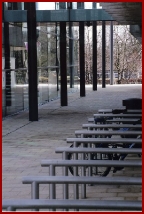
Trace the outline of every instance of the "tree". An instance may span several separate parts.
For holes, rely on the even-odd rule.
[[[92,83],[92,38],[91,34],[92,28],[90,27],[85,27],[85,69],[86,83]]]
[[[115,24],[114,29],[114,71],[115,69],[118,73],[118,84],[122,83],[125,81],[128,83],[130,79],[135,78],[133,79],[137,79],[137,75],[139,71],[141,68],[141,45],[136,38],[133,37],[129,30],[129,26],[116,26]]]
[[[113,44],[114,42],[113,49],[113,69],[118,75],[118,79],[117,84],[124,83],[129,83],[133,78],[136,82],[138,78],[138,73],[141,71],[142,67],[141,58],[142,46],[136,38],[131,34],[129,30],[129,26],[126,26],[114,25],[113,38]],[[92,75],[92,41],[91,32],[92,32],[90,28],[88,28],[85,32],[85,53],[86,75],[86,81],[87,83],[91,83],[89,77],[93,76]],[[98,26],[97,31],[97,64],[98,78],[101,78],[102,64],[102,30],[101,26]],[[110,71],[110,26],[106,24],[106,70]]]

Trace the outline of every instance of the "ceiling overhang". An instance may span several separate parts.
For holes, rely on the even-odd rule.
[[[141,31],[142,27],[142,2],[113,2],[115,3],[107,2],[101,2],[100,5],[101,5],[103,10],[105,10],[108,14],[112,16],[113,19],[117,21],[120,25],[130,25],[130,31],[132,35],[133,35],[141,42],[142,35]]]

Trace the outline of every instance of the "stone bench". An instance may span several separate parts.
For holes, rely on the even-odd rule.
[[[114,118],[112,119],[106,119],[105,123],[121,123],[136,124],[140,122],[140,120],[139,119],[127,118]],[[94,122],[94,117],[92,118],[88,118],[88,122],[90,122],[94,123],[95,121]]]
[[[52,208],[59,209],[83,209],[90,210],[88,209],[109,210],[113,210],[134,211],[138,211],[136,210],[142,211],[142,201],[136,201],[108,200],[73,200],[67,199],[61,200],[51,199],[9,199],[7,200],[3,200],[2,203],[2,209],[6,209],[8,211],[15,211],[18,209],[54,209]]]
[[[68,147],[57,147],[55,150],[56,153],[67,153],[65,154],[70,153],[99,153],[106,154],[104,153],[111,154],[115,153],[126,154],[142,154],[142,149],[140,148],[102,148],[104,147],[98,148],[94,148],[86,147],[88,148],[80,147],[72,147],[74,148]]]
[[[85,160],[64,160],[58,159],[48,160],[46,159],[41,161],[41,166],[44,167],[50,167],[51,165],[50,175],[55,175],[55,170],[52,170],[56,167],[61,167],[78,166],[87,166],[85,167],[92,166],[100,166],[121,167],[121,166],[126,167],[141,167],[142,165],[142,164],[141,160],[125,160],[121,161],[117,160]]]
[[[31,184],[31,195],[32,199],[39,199],[39,185],[42,184],[54,184],[53,188],[50,188],[49,194],[49,198],[51,199],[55,199],[56,197],[56,184],[78,184],[76,191],[74,188],[74,199],[78,199],[79,197],[79,184],[83,184],[108,185],[142,185],[142,178],[138,177],[98,177],[80,176],[26,176],[22,178],[22,183],[25,184]],[[65,188],[63,193],[63,197],[64,199],[68,199],[68,195],[69,189],[67,188]]]
[[[82,129],[84,130],[76,130],[75,133],[76,137],[81,136],[79,137],[90,136],[108,136],[117,135],[124,136],[122,135],[127,136],[135,136],[142,135],[142,131],[128,131],[130,130],[126,131],[122,130],[113,131],[107,130],[109,131],[105,130],[107,131],[103,130],[86,130]]]
[[[94,117],[105,117],[103,118],[108,117],[117,118],[115,117],[122,118],[134,118],[132,119],[137,118],[141,118],[142,116],[142,114],[122,114],[124,113],[118,114],[114,114],[111,113],[107,114],[102,114],[104,115],[100,114],[93,114]]]
[[[83,123],[82,128],[90,130],[88,129],[106,129],[104,128],[109,129],[115,129],[126,128],[130,128],[141,129],[142,127],[142,125],[140,124],[133,125],[131,124],[93,124],[87,123],[89,124],[84,124]]]
[[[99,109],[98,112],[99,114],[103,114],[112,113],[113,109]],[[127,109],[122,108],[124,109],[118,109],[122,111],[126,110]]]
[[[68,143],[73,143],[75,147],[76,146],[77,146],[82,143],[83,144],[97,144],[101,143],[104,144],[102,143],[107,144],[112,144],[110,145],[117,143],[133,144],[132,143],[138,144],[142,144],[142,139],[132,138],[67,138],[66,141]]]
[[[85,175],[84,168],[85,167],[94,167],[98,166],[105,167],[103,166],[110,167],[141,167],[142,165],[142,161],[140,160],[125,160],[121,161],[117,160],[65,160],[57,159],[55,160],[42,160],[41,162],[41,166],[44,167],[49,167],[49,175],[56,175],[55,168],[58,167],[64,167],[63,175],[66,176],[68,176],[68,167],[74,166],[77,167],[83,167],[82,174]],[[86,198],[86,186],[84,185],[82,185],[82,198]],[[63,185],[65,186],[64,188],[68,189],[67,184]]]
[[[139,113],[142,113],[142,110],[140,109],[128,109],[124,108],[126,109],[117,109],[121,111],[126,111],[126,113],[137,113],[135,114]],[[98,113],[103,114],[112,113],[113,110],[116,110],[114,109],[100,109],[99,108]]]

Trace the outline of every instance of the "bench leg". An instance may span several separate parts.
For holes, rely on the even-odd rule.
[[[68,184],[63,184],[63,199],[68,199],[69,197]],[[65,166],[63,169],[63,174],[64,176],[68,176],[68,167]],[[65,151],[63,154],[63,159],[66,160],[67,158],[67,154]],[[69,211],[69,209],[64,209],[64,211]]]
[[[81,187],[81,195],[82,199],[85,199],[86,197],[86,184],[82,184]],[[82,176],[86,176],[86,174],[85,167],[82,167]],[[85,159],[85,155],[83,152],[82,157],[83,161]]]
[[[39,184],[35,182],[34,181],[31,185],[31,198],[34,199],[39,199]],[[39,209],[33,209],[33,211],[39,211]]]
[[[51,199],[55,199],[56,197],[56,193],[55,195],[56,191],[55,184],[50,184],[49,187],[49,198]],[[55,166],[54,165],[50,165],[49,168],[49,172],[50,176],[55,176]],[[52,211],[56,211],[56,209],[52,209]]]
[[[16,211],[16,209],[10,206],[7,208],[7,211]]]

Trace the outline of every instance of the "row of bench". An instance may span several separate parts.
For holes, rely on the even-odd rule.
[[[80,138],[67,138],[67,143],[73,143],[74,148],[64,147],[56,148],[55,153],[62,153],[63,159],[49,160],[41,160],[41,167],[49,167],[49,176],[26,176],[22,178],[22,184],[31,184],[31,199],[7,200],[3,200],[2,208],[7,210],[12,211],[19,209],[32,209],[36,211],[40,209],[44,210],[50,209],[54,211],[57,209],[65,209],[66,211],[70,209],[79,210],[79,209],[110,210],[142,210],[142,205],[141,201],[131,201],[103,200],[105,201],[97,200],[86,200],[86,184],[93,184],[100,185],[98,184],[113,185],[142,185],[142,181],[141,177],[93,177],[85,175],[85,167],[102,166],[107,166],[112,167],[116,166],[129,167],[134,167],[141,168],[142,165],[141,160],[127,160],[123,161],[113,160],[77,160],[77,154],[80,153],[84,154],[87,153],[91,154],[92,152],[101,153],[112,153],[117,152],[116,148],[111,149],[109,148],[90,148],[92,144],[103,143],[107,144],[120,142],[121,143],[132,143],[141,144],[143,140],[139,139],[113,138],[85,138],[85,136],[116,134],[117,133],[119,135],[127,133],[122,133],[115,131],[102,131],[96,130],[94,131],[82,129],[84,130],[75,131],[76,136],[80,135]],[[99,125],[91,124],[83,124],[83,128],[91,129],[106,128],[122,128],[126,125],[112,124],[97,124]],[[43,184],[49,184],[49,199],[39,199],[39,185]],[[132,149],[121,149],[117,150],[123,154],[141,154],[142,150],[138,148]],[[56,199],[56,184],[63,184],[63,199]],[[69,199],[69,184],[73,184],[73,199]],[[74,176],[68,176],[68,167],[74,166]],[[56,167],[62,167],[62,176],[56,175]],[[67,160],[68,153],[73,153],[75,160]],[[81,143],[90,145],[88,148],[80,148],[77,146]],[[136,135],[140,135],[143,133],[140,131],[136,131],[128,134]],[[78,167],[82,166],[82,176],[78,176]],[[79,185],[81,185],[81,197],[79,200]],[[141,125],[135,125],[136,128],[141,128]],[[133,127],[133,125],[129,125],[129,127]]]

